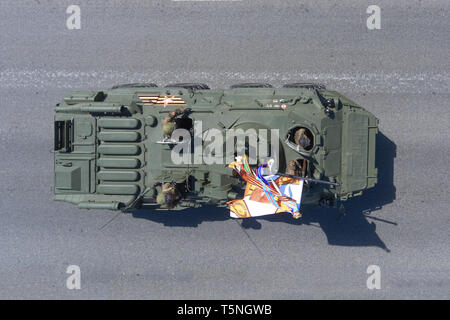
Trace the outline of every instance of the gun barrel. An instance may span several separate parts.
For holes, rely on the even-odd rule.
[[[289,177],[293,178],[297,178],[305,180],[305,181],[318,183],[330,185],[337,186],[341,185],[339,183],[331,182],[317,179],[309,178],[304,178],[304,177],[287,174],[281,173],[277,173],[277,175]]]

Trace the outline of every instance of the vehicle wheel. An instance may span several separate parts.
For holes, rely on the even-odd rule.
[[[132,83],[128,84],[122,84],[113,86],[111,89],[126,88],[143,88],[152,87],[156,87],[158,86],[154,83]]]
[[[292,83],[283,85],[283,88],[299,88],[316,89],[326,89],[325,85],[320,83],[313,83],[303,82],[299,82],[297,83]]]
[[[169,88],[171,87],[174,88],[182,88],[192,90],[208,90],[210,89],[208,85],[201,83],[176,83],[174,84],[169,84],[164,87]]]
[[[243,83],[239,84],[235,84],[229,87],[232,89],[237,88],[272,88],[274,87],[270,84],[266,83]]]

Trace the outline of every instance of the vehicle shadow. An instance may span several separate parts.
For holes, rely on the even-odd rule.
[[[375,221],[397,225],[389,220],[370,216],[370,212],[381,209],[385,205],[394,201],[396,196],[396,189],[394,185],[394,160],[396,156],[396,144],[380,132],[377,136],[376,145],[376,166],[378,170],[378,182],[375,187],[364,192],[362,196],[349,199],[345,204],[346,215],[340,216],[337,209],[330,209],[316,208],[303,213],[303,217],[297,220],[292,218],[289,214],[282,214],[263,217],[238,220],[243,229],[262,229],[261,220],[275,222],[280,222],[298,225],[307,225],[320,227],[326,235],[330,245],[345,246],[372,246],[379,247],[389,252],[387,247],[377,234]],[[224,221],[230,219],[227,208],[204,207],[202,208],[168,212],[164,211],[137,210],[129,212],[136,218],[146,219],[172,227],[196,227],[204,221]]]

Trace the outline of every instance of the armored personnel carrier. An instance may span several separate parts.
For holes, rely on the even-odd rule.
[[[237,155],[249,155],[258,148],[266,151],[265,156],[259,149],[250,165],[253,169],[271,158],[275,158],[277,165],[276,172],[286,176],[299,177],[305,181],[302,197],[302,209],[320,205],[333,206],[374,186],[378,180],[375,165],[375,140],[378,129],[378,119],[356,103],[335,91],[327,90],[324,85],[311,83],[292,83],[276,89],[269,84],[249,83],[233,85],[230,89],[211,90],[206,84],[192,83],[171,84],[161,88],[149,83],[120,85],[102,91],[78,91],[70,93],[55,107],[54,130],[54,200],[74,203],[80,208],[122,210],[145,208],[160,210],[175,210],[200,207],[206,205],[227,206],[227,202],[242,196],[245,186],[241,178],[228,165]],[[265,137],[258,135],[254,141],[250,136],[251,132],[264,133]],[[240,148],[232,144],[244,135]],[[231,131],[231,149],[226,147],[230,140]]]

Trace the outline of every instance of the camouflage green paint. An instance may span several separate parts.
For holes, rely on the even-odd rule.
[[[128,86],[100,91],[80,91],[69,94],[55,109],[55,200],[69,202],[88,209],[127,209],[146,205],[157,208],[156,200],[160,183],[168,181],[184,185],[183,199],[175,209],[201,206],[207,204],[225,206],[227,201],[237,195],[242,188],[242,184],[225,165],[173,165],[170,158],[171,145],[158,143],[163,137],[161,120],[178,107],[192,108],[188,118],[203,122],[203,132],[213,127],[221,130],[241,128],[276,128],[280,130],[280,173],[290,160],[307,159],[306,177],[338,183],[338,186],[310,182],[303,195],[302,206],[317,206],[319,202],[333,204],[361,194],[363,190],[373,187],[377,181],[377,170],[375,166],[375,138],[378,131],[378,120],[370,113],[357,104],[334,91],[327,90],[323,87],[283,88],[239,88],[220,90]],[[308,128],[313,136],[313,146],[306,158],[291,148],[285,140],[289,131],[299,127]]]

